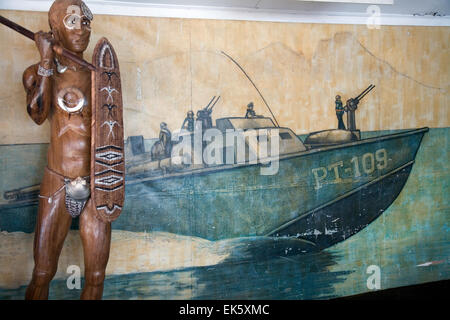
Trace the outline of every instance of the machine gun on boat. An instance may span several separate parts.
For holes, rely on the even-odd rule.
[[[344,108],[345,112],[347,112],[347,130],[354,132],[354,131],[358,131],[357,133],[358,137],[358,141],[360,139],[359,130],[357,130],[356,125],[355,112],[358,106],[358,105],[363,98],[375,88],[375,85],[372,84],[367,88],[355,98],[350,98],[347,102],[345,107]]]
[[[206,107],[197,111],[197,121],[201,121],[203,129],[208,129],[212,127],[212,121],[211,114],[214,107],[219,100],[221,96],[218,96],[216,100],[216,96],[214,96],[207,105]]]
[[[361,140],[360,130],[356,128],[356,123],[355,112],[357,109],[359,104],[363,98],[376,87],[372,84],[354,98],[351,98],[347,100],[344,110],[347,114],[347,129],[331,129],[310,133],[306,138],[304,142],[306,147],[311,148],[317,148],[326,146],[342,144],[343,143]]]
[[[375,85],[371,84],[371,85],[358,95],[357,97],[349,99],[348,101],[354,101],[354,102],[357,106],[361,100],[369,93],[375,88]]]

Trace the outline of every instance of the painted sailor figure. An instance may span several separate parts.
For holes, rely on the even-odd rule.
[[[162,146],[164,151],[165,157],[169,157],[171,156],[172,146],[172,138],[171,133],[166,123],[162,122],[160,125],[160,129],[159,140]]]
[[[49,285],[57,270],[58,259],[73,218],[79,216],[79,228],[84,251],[85,283],[81,296],[82,299],[101,299],[106,268],[109,256],[111,236],[111,224],[99,218],[90,195],[91,133],[91,71],[54,52],[51,47],[56,43],[74,53],[81,59],[89,43],[91,31],[92,14],[82,0],[55,0],[48,13],[51,32],[47,33],[41,31],[35,34],[35,41],[40,54],[40,62],[27,68],[22,76],[27,98],[27,112],[36,124],[41,125],[45,120],[49,120],[51,133],[47,157],[47,163],[40,189],[39,204],[34,242],[34,267],[31,281],[26,291],[26,299],[48,299]]]
[[[257,117],[256,113],[253,108],[254,108],[254,106],[253,102],[251,102],[247,105],[247,109],[246,113],[245,118],[253,118]]]
[[[343,121],[344,109],[340,94],[339,96],[338,94],[336,97],[335,103],[335,107],[336,115],[338,119],[338,129],[343,130],[345,130],[346,129]]]
[[[189,111],[188,110],[187,115],[182,125],[181,129],[185,129],[191,132],[195,131],[194,130],[195,122],[194,116],[194,112],[193,111]]]

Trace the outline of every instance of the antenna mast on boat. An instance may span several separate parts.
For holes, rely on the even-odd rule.
[[[248,79],[252,84],[259,94],[270,112],[278,128],[279,127],[280,127],[273,113],[265,99],[255,84],[249,76],[241,66],[230,56],[223,51],[220,52],[225,55],[227,57],[233,62],[235,63]]]

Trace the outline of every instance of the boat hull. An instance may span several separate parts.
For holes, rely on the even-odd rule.
[[[307,240],[315,244],[319,250],[329,247],[337,243],[347,239],[360,231],[377,218],[394,202],[406,183],[414,164],[410,163],[399,170],[369,185],[350,192],[348,195],[335,200],[330,204],[316,209],[296,219],[285,224],[269,234],[270,236],[283,237],[293,237]]]
[[[407,179],[422,138],[427,129],[370,139],[338,146],[312,150],[280,158],[278,174],[270,176],[261,175],[261,165],[247,165],[204,170],[183,175],[170,175],[154,178],[144,179],[129,177],[127,188],[126,216],[116,222],[116,227],[130,230],[163,231],[215,240],[241,237],[275,235],[296,235],[300,233],[308,233],[311,228],[322,230],[333,228],[333,224],[328,225],[328,220],[310,218],[304,227],[292,226],[282,232],[281,227],[288,225],[305,216],[317,217],[319,208],[333,219],[342,218],[338,231],[320,240],[321,246],[328,246],[344,239],[357,232],[372,221],[387,208],[398,195]],[[378,208],[372,213],[359,216],[360,210],[365,202],[369,208]],[[341,199],[339,210],[335,212],[334,200]],[[385,191],[375,192],[376,188],[385,188]],[[317,241],[316,237],[305,237],[312,241]],[[352,221],[353,217],[358,217],[358,223]],[[395,184],[395,188],[388,187],[390,183]],[[340,177],[336,179],[336,169]],[[401,178],[393,178],[399,174]]]

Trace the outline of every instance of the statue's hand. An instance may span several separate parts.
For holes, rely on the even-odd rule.
[[[52,46],[54,45],[55,41],[51,33],[47,33],[42,31],[40,31],[35,34],[35,39],[36,45],[39,51],[41,56],[41,60],[50,63],[53,63],[54,53]]]

